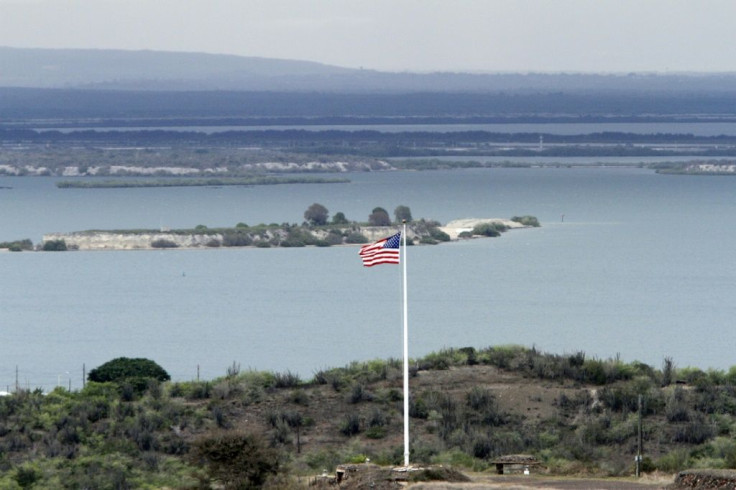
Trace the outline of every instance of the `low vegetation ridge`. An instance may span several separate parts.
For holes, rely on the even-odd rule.
[[[143,187],[161,187],[224,186],[243,186],[289,184],[313,184],[336,183],[349,183],[350,179],[342,178],[332,178],[273,176],[256,175],[247,177],[233,178],[176,178],[145,180],[132,180],[122,179],[110,180],[60,181],[55,184],[59,188],[120,188]]]
[[[400,465],[403,461],[403,417],[402,362],[394,359],[354,362],[344,367],[319,370],[308,381],[291,372],[242,371],[234,362],[220,379],[171,382],[167,373],[151,360],[118,358],[90,370],[86,386],[73,392],[59,386],[50,393],[18,388],[0,397],[0,488],[304,488],[320,474],[333,474],[338,465],[370,462],[377,465]],[[661,369],[639,362],[592,358],[581,352],[552,354],[521,346],[447,348],[410,361],[410,398],[411,462],[416,465],[440,465],[461,470],[478,483],[495,473],[495,462],[505,455],[526,454],[539,464],[530,467],[533,477],[545,476],[633,478],[639,433],[642,447],[641,473],[663,473],[671,484],[676,473],[688,469],[736,469],[736,366],[727,371],[678,368],[670,357],[663,360]],[[682,488],[698,488],[690,483],[702,473],[682,473]],[[733,478],[733,472],[710,472],[713,479]]]

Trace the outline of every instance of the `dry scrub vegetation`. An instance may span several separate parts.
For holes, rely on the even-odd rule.
[[[299,488],[324,471],[331,475],[338,464],[370,462],[384,467],[403,463],[401,361],[376,360],[318,372],[308,381],[293,373],[243,371],[234,363],[224,377],[209,381],[171,382],[135,379],[101,383],[89,382],[83,390],[72,392],[59,388],[48,394],[22,390],[0,399],[0,488],[219,488]],[[472,474],[493,474],[495,457],[507,454],[533,454],[542,464],[538,473],[584,477],[619,477],[633,475],[638,433],[638,396],[643,396],[643,471],[673,473],[688,468],[736,468],[736,372],[677,369],[671,359],[666,359],[661,370],[645,364],[587,358],[583,352],[559,355],[516,346],[449,349],[412,361],[410,406],[412,463],[450,467]]]

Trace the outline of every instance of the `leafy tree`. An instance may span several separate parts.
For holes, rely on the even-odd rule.
[[[88,375],[88,380],[96,382],[122,381],[129,378],[152,378],[161,381],[165,381],[170,380],[170,376],[163,368],[153,361],[145,358],[132,358],[120,357],[107,362],[96,368],[91,370]]]
[[[411,210],[408,206],[400,205],[394,209],[394,214],[396,221],[400,223],[405,220],[407,222],[411,222],[412,220]]]
[[[338,212],[333,216],[332,223],[332,224],[337,225],[339,225],[348,224],[349,222],[343,212]]]
[[[190,458],[196,463],[206,466],[211,477],[223,484],[225,489],[248,489],[262,488],[270,476],[276,474],[279,468],[279,455],[275,449],[267,447],[265,443],[255,435],[236,432],[223,432],[201,438],[195,442],[190,453]]]
[[[304,219],[311,224],[317,226],[321,226],[327,224],[328,218],[328,211],[326,207],[318,203],[314,203],[305,211],[304,215]]]
[[[369,217],[369,221],[370,225],[375,226],[387,226],[391,225],[391,221],[388,212],[384,209],[380,207],[375,207]]]

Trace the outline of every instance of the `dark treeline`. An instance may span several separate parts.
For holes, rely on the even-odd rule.
[[[561,135],[545,133],[497,133],[485,131],[434,132],[428,131],[384,132],[373,130],[350,131],[346,130],[333,130],[315,131],[300,129],[274,130],[238,130],[209,133],[195,131],[149,130],[116,131],[112,130],[84,130],[64,132],[56,130],[41,131],[26,129],[0,129],[0,141],[8,144],[21,142],[42,144],[107,143],[138,145],[183,144],[220,146],[234,144],[271,144],[287,147],[297,145],[373,145],[379,143],[385,145],[439,144],[452,146],[469,143],[486,143],[503,144],[508,143],[537,144],[542,135],[545,144],[621,144],[654,143],[729,144],[736,143],[736,137],[731,135],[701,136],[690,134],[664,133],[643,134],[616,132],[605,132],[571,135]]]
[[[6,122],[34,119],[166,118],[291,117],[339,117],[350,116],[387,117],[430,117],[522,115],[543,114],[594,116],[610,115],[628,117],[639,114],[658,115],[692,114],[733,115],[736,107],[736,91],[684,93],[666,92],[562,91],[529,93],[439,93],[427,92],[405,93],[298,93],[276,92],[200,91],[169,92],[63,89],[0,88],[0,113]]]

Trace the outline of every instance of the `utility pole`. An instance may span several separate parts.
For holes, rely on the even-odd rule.
[[[636,477],[640,477],[642,457],[642,396],[641,393],[638,397],[638,442],[637,446],[636,467]]]

